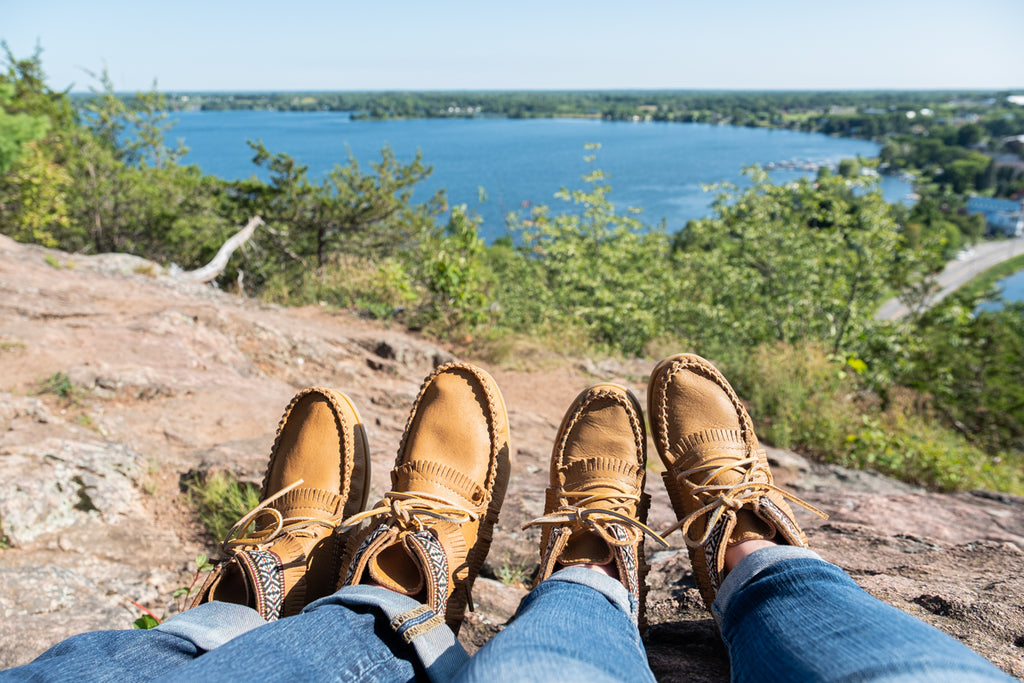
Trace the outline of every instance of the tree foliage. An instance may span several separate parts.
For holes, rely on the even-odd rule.
[[[752,186],[745,190],[726,185],[715,203],[715,217],[691,222],[679,237],[680,252],[675,256],[681,268],[700,275],[683,295],[687,303],[677,324],[698,339],[713,342],[727,338],[731,344],[756,345],[771,341],[795,343],[814,339],[837,352],[872,324],[872,315],[890,286],[903,284],[892,280],[908,276],[897,270],[895,257],[901,244],[899,229],[877,190],[859,194],[842,177],[821,176],[816,184],[804,179],[785,186],[771,185],[763,171],[749,171]]]
[[[657,303],[663,302],[670,283],[668,264],[668,241],[663,230],[649,229],[640,222],[635,208],[619,213],[608,197],[610,189],[603,171],[596,169],[582,177],[586,187],[574,190],[562,189],[555,196],[572,207],[568,210],[555,212],[545,205],[534,206],[528,219],[514,218],[513,226],[521,235],[519,278],[512,274],[502,295],[508,323],[521,330],[548,328],[568,320],[579,326],[595,343],[635,354],[664,330]],[[593,154],[586,159],[593,164]]]

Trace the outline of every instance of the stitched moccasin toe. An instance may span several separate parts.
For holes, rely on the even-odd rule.
[[[696,355],[683,354],[668,358],[657,365],[651,376],[648,391],[649,418],[656,447],[666,469],[663,476],[673,507],[680,522],[676,527],[684,534],[696,580],[706,606],[710,609],[724,575],[726,547],[746,540],[763,539],[796,546],[806,546],[806,539],[787,503],[787,499],[824,516],[821,512],[774,485],[766,454],[759,446],[750,417],[728,382],[710,362]]]
[[[613,384],[600,384],[588,388],[576,398],[564,416],[553,448],[549,486],[546,491],[545,514],[525,526],[542,526],[540,546],[541,562],[536,580],[538,584],[560,568],[576,565],[603,565],[612,570],[630,593],[634,620],[643,631],[645,626],[644,605],[647,590],[645,578],[649,568],[644,555],[644,534],[648,533],[662,542],[645,524],[650,499],[644,492],[646,456],[646,438],[641,409],[632,392]]]
[[[241,519],[229,533],[222,546],[225,559],[214,568],[190,606],[214,600],[251,605],[267,620],[296,614],[307,604],[334,591],[344,544],[342,537],[334,532],[343,518],[365,507],[369,488],[370,462],[365,432],[356,409],[347,395],[315,386],[296,395],[288,406],[278,428],[263,485],[260,505]]]
[[[391,476],[392,490],[374,507],[345,521],[347,527],[369,519],[368,527],[350,537],[342,585],[373,583],[420,600],[434,613],[430,619],[445,620],[456,633],[461,624],[473,584],[488,551],[509,478],[510,458],[508,421],[503,399],[493,379],[484,371],[465,363],[449,363],[437,369],[424,383],[413,407]]]

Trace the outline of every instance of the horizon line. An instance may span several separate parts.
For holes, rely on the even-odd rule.
[[[256,95],[279,94],[389,94],[393,93],[410,94],[516,94],[605,93],[680,94],[691,93],[714,94],[901,94],[990,94],[994,95],[1013,94],[1017,91],[1024,91],[1024,86],[993,88],[964,87],[920,88],[732,88],[569,88],[478,88],[424,89],[402,88],[367,89],[183,89],[115,90],[114,94],[129,94],[154,91],[163,94],[245,94]],[[63,92],[72,95],[90,95],[97,93],[93,90],[73,90],[73,85]]]

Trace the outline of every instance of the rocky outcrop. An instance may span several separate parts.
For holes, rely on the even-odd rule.
[[[180,483],[189,473],[228,470],[251,482],[260,482],[279,415],[295,391],[311,384],[331,385],[353,396],[366,423],[373,459],[372,498],[383,493],[409,408],[424,375],[453,354],[428,340],[322,307],[283,309],[229,296],[210,287],[176,281],[150,262],[119,255],[80,257],[16,244],[0,236],[0,566],[0,668],[27,662],[60,639],[85,630],[128,627],[141,613],[135,602],[164,617],[180,608],[172,593],[191,582],[194,556],[217,548],[198,526]],[[791,453],[769,449],[780,480],[832,515],[826,522],[803,516],[813,548],[844,568],[868,591],[957,637],[1017,677],[1024,675],[1024,499],[981,492],[941,495],[879,476],[810,462]],[[509,406],[515,456],[512,477],[491,553],[473,595],[476,606],[459,638],[473,650],[502,628],[523,596],[537,561],[538,532],[520,526],[541,513],[551,443],[565,407],[589,382],[612,380],[631,386],[641,397],[650,362],[603,360],[550,361],[538,370],[491,367]],[[682,541],[676,535],[669,549],[651,554],[648,654],[659,680],[717,681],[729,678],[726,654],[699,599]],[[675,521],[654,463],[647,487],[653,498],[650,524],[663,529]]]

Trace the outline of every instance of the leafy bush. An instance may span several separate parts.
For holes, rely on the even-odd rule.
[[[249,511],[258,505],[260,494],[258,487],[237,481],[233,476],[225,472],[215,472],[206,476],[197,476],[188,483],[186,495],[189,501],[196,507],[199,519],[212,537],[219,540],[224,538],[232,526]]]
[[[947,490],[978,488],[1024,493],[1024,462],[1018,453],[983,450],[955,431],[943,427],[929,410],[927,397],[909,389],[890,386],[885,401],[863,381],[870,368],[863,360],[831,357],[818,346],[774,343],[755,348],[749,353],[736,352],[720,360],[721,366],[741,397],[747,401],[758,433],[768,443],[797,450],[824,461],[857,468],[873,469],[913,483]]]
[[[571,191],[563,188],[555,196],[573,206],[575,211],[553,212],[545,205],[536,206],[527,220],[514,217],[513,228],[522,238],[522,246],[515,252],[518,262],[503,254],[503,288],[497,296],[503,315],[501,322],[515,330],[538,329],[543,332],[564,327],[580,327],[595,345],[634,354],[641,352],[646,343],[664,330],[663,309],[674,295],[673,276],[669,260],[669,243],[664,231],[643,226],[632,208],[620,214],[608,198],[610,187],[603,172],[595,169],[582,178],[588,187]]]
[[[855,383],[850,377],[852,369],[829,357],[818,345],[793,345],[777,342],[756,347],[747,353],[735,348],[722,361],[722,368],[740,396],[749,403],[749,409],[756,422],[759,436],[776,446],[794,449],[826,459],[844,444],[846,437],[856,429],[858,422]]]

